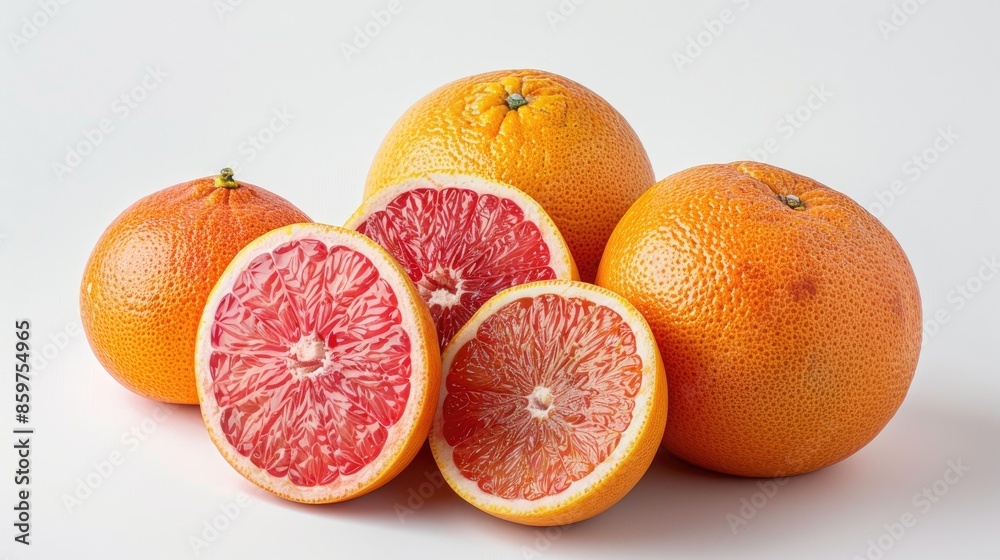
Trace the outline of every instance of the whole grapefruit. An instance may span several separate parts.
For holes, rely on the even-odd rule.
[[[100,237],[84,270],[80,296],[82,324],[95,355],[107,371],[123,385],[142,396],[169,403],[198,404],[194,367],[195,338],[207,296],[233,257],[245,245],[267,231],[294,223],[312,221],[302,212],[286,200],[262,188],[233,179],[231,170],[225,168],[219,176],[202,178],[163,189],[139,200],[120,214]]]
[[[685,461],[720,472],[765,478],[810,472],[846,458],[871,441],[893,416],[906,394],[916,366],[921,342],[921,308],[917,284],[910,263],[897,241],[881,223],[850,198],[807,177],[761,163],[739,162],[725,165],[704,165],[679,172],[654,185],[628,210],[609,240],[597,277],[598,284],[618,292],[635,305],[649,321],[664,360],[669,386],[670,415],[663,441],[666,448]]]
[[[515,186],[539,202],[565,237],[583,280],[592,282],[606,241],[619,219],[640,194],[654,182],[653,172],[644,147],[624,117],[596,93],[565,77],[538,70],[504,70],[466,77],[438,88],[413,105],[394,125],[385,138],[371,166],[365,188],[365,197],[415,176],[439,172],[478,175]]]

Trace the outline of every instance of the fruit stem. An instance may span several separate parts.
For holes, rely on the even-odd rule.
[[[519,93],[512,93],[507,96],[506,101],[508,107],[512,110],[516,110],[520,107],[527,104],[527,100]]]
[[[215,179],[215,185],[222,188],[233,189],[240,187],[239,183],[234,180],[233,177],[234,171],[230,168],[223,168]]]
[[[804,204],[799,197],[793,194],[787,195],[778,195],[779,200],[788,206],[793,209],[798,210],[804,209]]]

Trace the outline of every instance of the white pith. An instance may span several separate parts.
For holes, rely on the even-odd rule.
[[[657,428],[650,423],[657,384],[657,352],[655,342],[637,311],[621,304],[611,292],[593,285],[557,280],[525,284],[503,291],[485,304],[449,343],[442,357],[442,386],[437,410],[429,439],[432,451],[445,479],[457,492],[478,507],[489,512],[526,513],[532,515],[561,511],[576,503],[608,477],[622,462],[645,432]],[[535,500],[502,498],[481,490],[476,482],[465,477],[453,462],[454,447],[449,445],[443,434],[443,404],[448,394],[446,379],[456,355],[461,347],[476,335],[479,328],[491,313],[518,299],[535,297],[544,294],[556,294],[568,298],[577,297],[587,299],[617,312],[633,330],[636,342],[636,352],[643,360],[641,386],[635,401],[632,419],[612,453],[589,474],[573,483],[564,491]],[[537,388],[526,399],[534,420],[545,421],[548,411],[541,412],[546,387]]]
[[[331,502],[362,493],[386,471],[397,467],[401,451],[415,435],[418,416],[426,399],[436,394],[437,388],[429,386],[426,365],[431,362],[421,338],[434,335],[425,330],[421,318],[423,302],[419,301],[414,291],[406,291],[394,287],[412,285],[406,275],[391,258],[371,240],[352,230],[318,224],[294,224],[267,233],[252,242],[239,252],[222,275],[208,298],[196,340],[195,363],[196,380],[202,414],[215,444],[233,467],[250,481],[301,502]],[[394,288],[403,327],[412,334],[410,342],[410,392],[403,412],[398,421],[388,429],[388,437],[378,457],[355,473],[348,475],[342,474],[331,484],[306,487],[296,485],[284,477],[275,477],[234,450],[227,440],[221,425],[222,410],[215,401],[209,362],[212,351],[210,334],[215,312],[222,298],[231,291],[238,275],[258,255],[268,252],[285,243],[297,239],[316,239],[330,246],[344,246],[363,253]],[[326,347],[322,341],[307,335],[289,347],[288,361],[306,363],[322,360],[327,365]],[[317,371],[300,371],[298,375],[309,375]]]
[[[289,348],[289,356],[287,364],[292,372],[293,378],[298,378],[312,375],[320,371],[327,365],[326,344],[312,333],[301,338]]]
[[[460,303],[462,297],[466,292],[463,288],[464,280],[456,274],[454,270],[444,268],[439,266],[435,269],[426,275],[424,279],[416,283],[418,290],[425,299],[428,305],[439,305],[446,308],[451,307]],[[439,280],[445,277],[449,282],[454,284],[454,288],[450,290],[446,288],[439,288],[431,289],[427,285],[432,283],[428,279],[435,279]]]
[[[445,289],[436,289],[430,293],[430,295],[427,301],[428,305],[438,305],[445,308],[451,307],[458,304],[461,300],[461,296],[464,292],[457,288],[455,292],[451,292]]]
[[[547,387],[541,386],[537,386],[527,398],[528,403],[526,408],[533,418],[541,420],[548,418],[550,410],[552,406],[552,395],[551,390]]]

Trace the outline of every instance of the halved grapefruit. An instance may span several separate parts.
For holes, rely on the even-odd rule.
[[[487,302],[449,343],[442,358],[444,384],[430,439],[433,455],[448,484],[469,503],[494,516],[529,525],[559,525],[579,521],[601,513],[622,498],[638,481],[651,464],[664,430],[667,412],[667,391],[663,365],[649,326],[634,307],[614,292],[581,282],[551,281],[526,284],[505,290]]]
[[[250,481],[283,498],[306,503],[325,503],[345,500],[368,492],[387,482],[408,464],[426,439],[440,385],[440,356],[432,319],[412,283],[394,260],[372,241],[351,230],[317,224],[296,224],[264,234],[238,253],[210,294],[197,336],[195,364],[202,413],[212,440],[229,463]]]
[[[503,289],[528,282],[555,279],[578,279],[577,270],[567,245],[555,225],[538,203],[522,191],[504,184],[473,176],[437,174],[408,180],[380,191],[368,199],[348,221],[346,227],[359,231],[383,247],[402,265],[429,307],[436,324],[442,348],[483,303]]]

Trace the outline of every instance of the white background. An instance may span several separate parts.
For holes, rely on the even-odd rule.
[[[894,0],[803,1],[573,2],[553,0],[486,2],[407,1],[367,45],[356,36],[388,0],[335,3],[248,0],[220,15],[221,1],[70,1],[33,34],[22,18],[42,20],[38,0],[15,0],[0,7],[0,294],[0,362],[12,370],[14,318],[31,318],[37,351],[46,353],[33,382],[32,528],[30,548],[13,542],[13,438],[6,436],[0,454],[0,558],[194,558],[191,537],[206,538],[205,558],[312,557],[592,558],[650,556],[696,558],[1000,558],[1000,406],[1000,279],[980,264],[1000,253],[1000,186],[996,169],[1000,112],[1000,6],[987,0],[894,1],[913,13],[892,23]],[[366,170],[384,133],[409,105],[437,86],[465,75],[514,67],[535,67],[563,74],[597,91],[626,116],[644,142],[659,178],[696,164],[746,159],[770,137],[778,148],[767,160],[840,189],[877,213],[906,249],[919,279],[928,331],[911,392],[888,428],[857,455],[822,471],[792,479],[766,499],[757,481],[702,472],[661,454],[639,486],[613,509],[590,521],[547,532],[494,519],[466,505],[448,489],[422,485],[435,466],[427,453],[390,485],[352,502],[321,507],[296,506],[259,491],[232,470],[209,441],[196,407],[161,406],[127,392],[102,370],[79,331],[77,292],[83,265],[102,230],[124,208],[147,193],[239,164],[238,178],[280,193],[319,221],[340,224],[360,202]],[[53,168],[106,117],[114,127],[68,174]],[[291,122],[252,158],[244,142],[270,125],[273,110],[292,114]],[[725,8],[731,21],[700,37],[705,46],[680,68],[675,59]],[[5,373],[0,394],[0,425],[13,429],[12,375]],[[933,162],[917,175],[912,159],[933,146],[940,129],[958,136],[925,153]],[[933,485],[946,492],[925,512],[912,498]],[[100,485],[72,509],[64,502],[89,478]],[[202,532],[226,508],[240,513],[217,534]],[[884,527],[912,512],[917,524],[893,538]],[[954,485],[942,482],[949,460],[969,469]],[[141,88],[149,67],[165,74],[155,88]],[[123,459],[106,478],[99,467],[116,452]],[[804,109],[814,87],[833,93]],[[143,97],[125,113],[120,96]],[[365,45],[348,59],[341,44]],[[798,110],[797,129],[781,119]],[[421,490],[430,498],[406,503]],[[886,552],[868,549],[881,538]],[[731,531],[733,515],[746,522]]]

